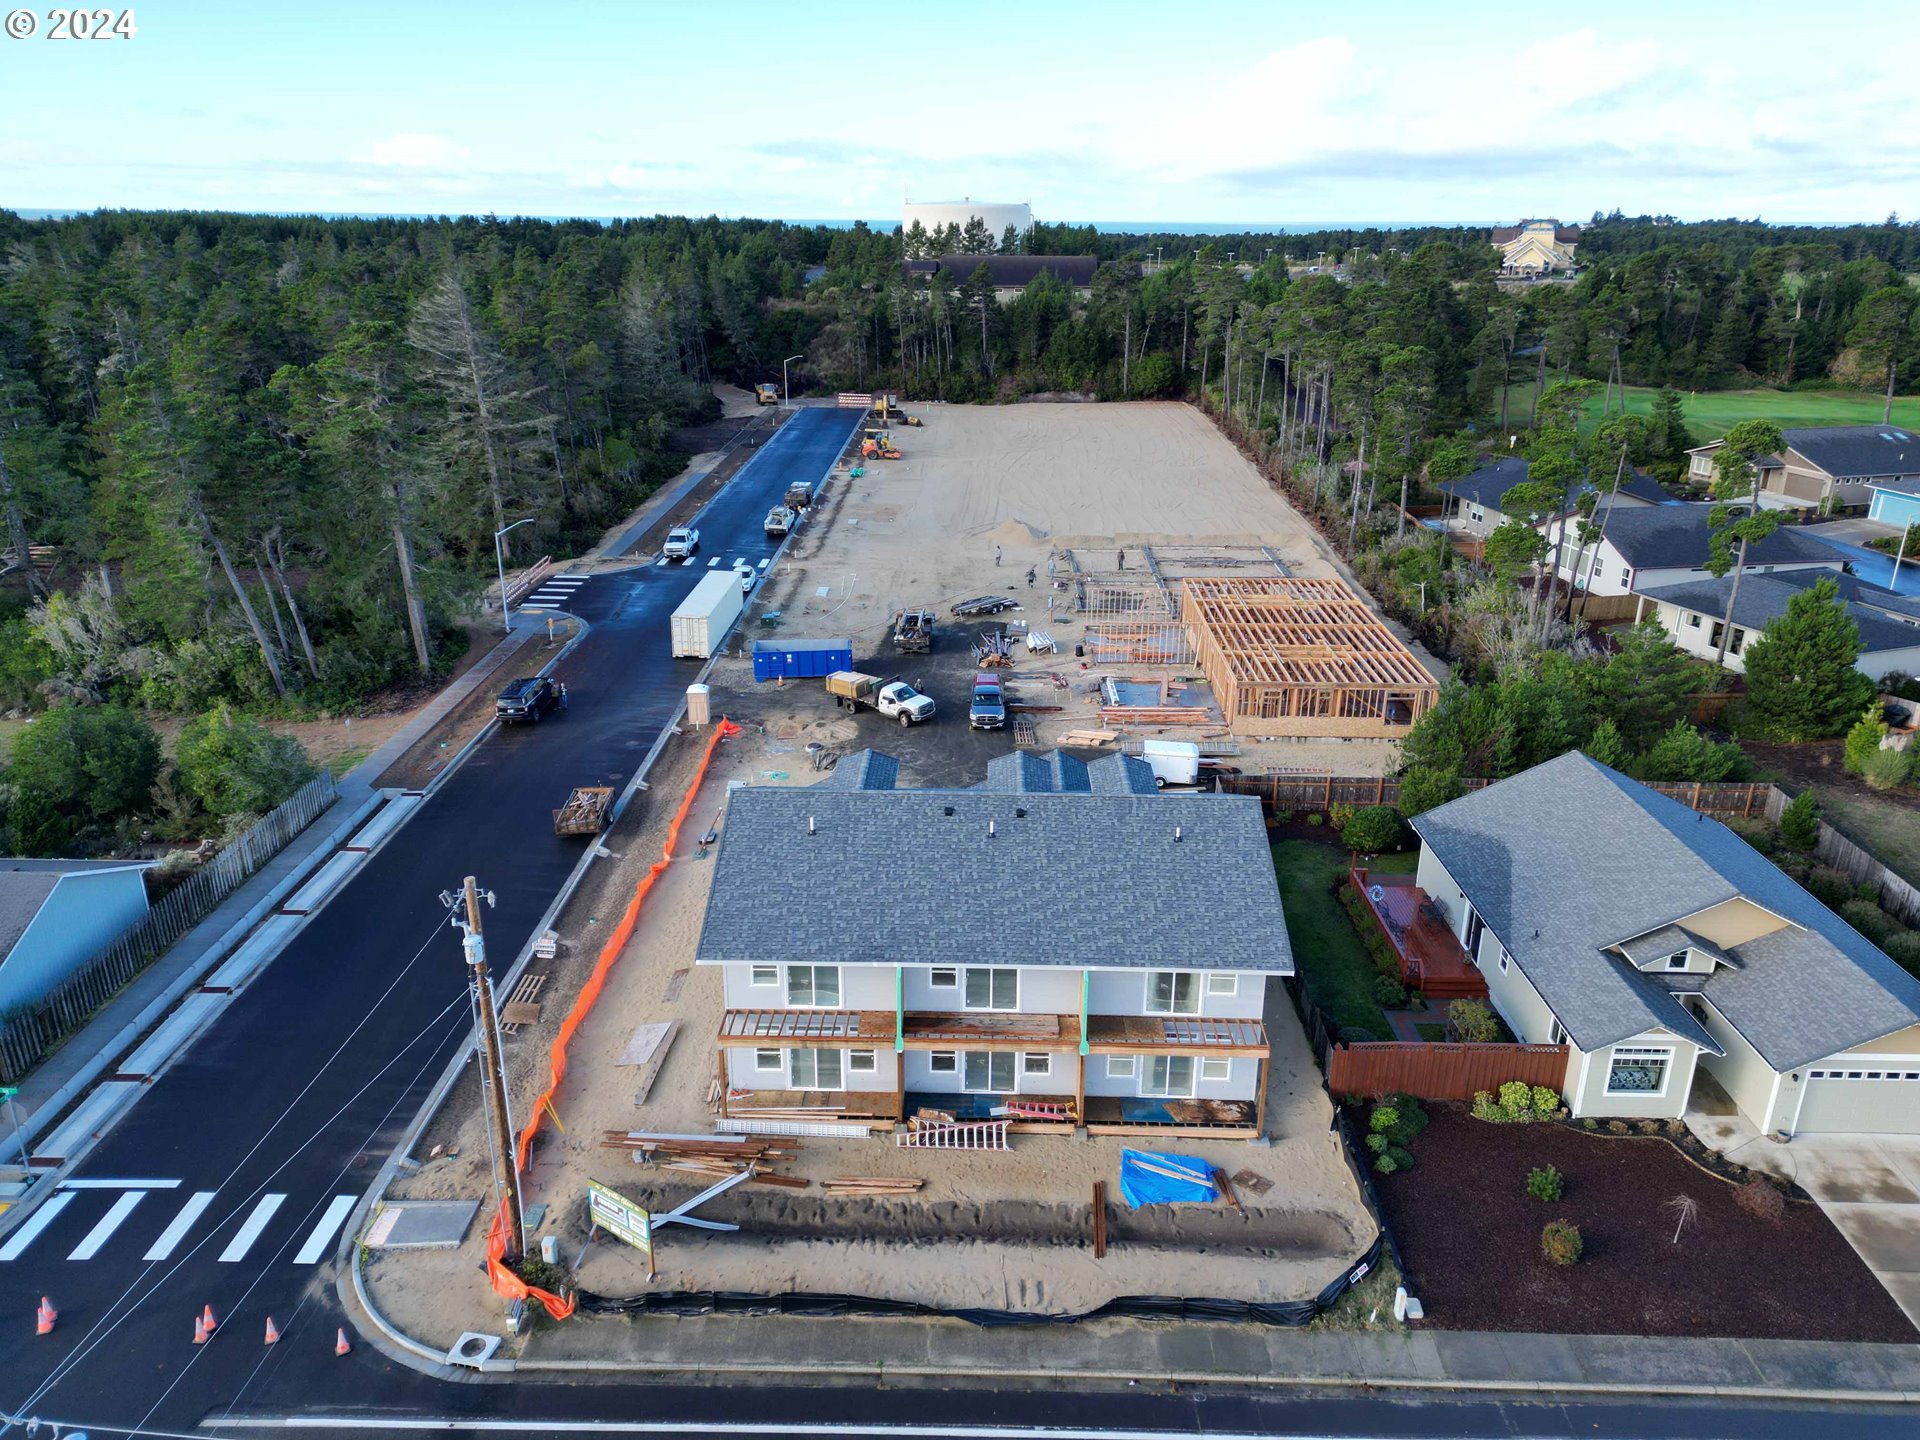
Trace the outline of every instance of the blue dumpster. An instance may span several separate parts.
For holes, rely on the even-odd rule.
[[[819,678],[835,672],[854,668],[851,638],[807,639],[755,640],[752,655],[755,681],[762,682],[783,678]]]

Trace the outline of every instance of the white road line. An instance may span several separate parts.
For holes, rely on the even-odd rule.
[[[934,1440],[1168,1440],[1184,1432],[1163,1430],[1082,1429],[978,1425],[806,1424],[767,1422],[632,1421],[611,1420],[535,1421],[468,1418],[297,1415],[274,1418],[209,1417],[199,1423],[206,1428],[243,1427],[302,1429],[406,1431],[469,1431],[481,1433],[602,1434],[733,1436],[888,1437]],[[1209,1432],[1209,1440],[1271,1440],[1259,1432]],[[1294,1440],[1324,1440],[1304,1433]]]
[[[308,1265],[316,1263],[322,1258],[330,1242],[358,1199],[356,1195],[341,1195],[334,1198],[293,1259],[295,1265]]]
[[[199,1191],[193,1193],[182,1208],[142,1258],[147,1262],[163,1261],[170,1258],[174,1250],[215,1197],[216,1192]]]
[[[133,1190],[178,1189],[183,1182],[178,1179],[106,1179],[77,1178],[61,1181],[60,1188],[64,1190]]]
[[[72,1193],[60,1193],[29,1217],[0,1250],[0,1263],[17,1259],[75,1197]]]
[[[74,1261],[90,1260],[101,1249],[144,1197],[145,1191],[135,1190],[123,1193],[67,1258]]]
[[[561,573],[549,578],[553,580],[570,581],[582,583],[594,577],[589,574],[567,573]]]
[[[286,1198],[285,1194],[271,1193],[262,1197],[239,1231],[217,1258],[222,1262],[237,1262],[243,1258]]]

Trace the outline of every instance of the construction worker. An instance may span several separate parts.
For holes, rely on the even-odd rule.
[[[561,682],[559,688],[560,709],[564,712],[569,709],[569,694],[568,689],[565,683]]]
[[[1124,572],[1126,552],[1123,547],[1118,552],[1118,569]]]
[[[994,559],[996,567],[1000,566],[1002,562],[1002,546],[996,545],[994,549]]]
[[[1035,584],[1037,572],[1034,568],[1030,567],[1026,573],[1026,584],[1031,589]]]

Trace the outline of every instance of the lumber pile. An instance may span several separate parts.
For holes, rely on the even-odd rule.
[[[1183,1099],[1165,1101],[1165,1109],[1179,1123],[1193,1125],[1243,1126],[1252,1124],[1254,1107],[1251,1102],[1207,1099]]]
[[[601,1147],[629,1152],[636,1163],[649,1164],[712,1179],[725,1179],[745,1169],[752,1175],[749,1182],[798,1189],[807,1188],[808,1180],[772,1172],[771,1165],[794,1158],[798,1147],[794,1142],[751,1136],[692,1136],[640,1131],[605,1131]]]
[[[1107,1249],[1108,1233],[1108,1220],[1106,1198],[1106,1183],[1102,1180],[1095,1180],[1092,1187],[1092,1241],[1093,1255],[1096,1260],[1104,1258]]]
[[[837,1176],[824,1181],[822,1187],[827,1194],[853,1196],[880,1196],[916,1193],[924,1187],[924,1179],[915,1177],[854,1176]]]

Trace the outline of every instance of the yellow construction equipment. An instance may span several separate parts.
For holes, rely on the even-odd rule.
[[[775,385],[768,383],[755,385],[755,397],[759,405],[777,405],[779,401],[779,390]]]

